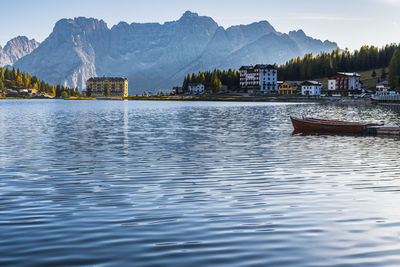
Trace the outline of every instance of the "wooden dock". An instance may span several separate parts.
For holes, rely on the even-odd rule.
[[[394,126],[368,126],[370,127],[366,127],[365,132],[368,135],[395,135],[400,136],[400,127]]]

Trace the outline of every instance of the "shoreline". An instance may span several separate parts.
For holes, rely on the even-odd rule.
[[[0,100],[30,100],[34,99],[51,100],[57,99],[71,101],[71,100],[92,101],[96,100],[99,101],[200,101],[223,102],[260,102],[283,103],[316,103],[323,104],[346,105],[400,105],[400,103],[396,103],[378,102],[371,99],[355,98],[339,98],[335,99],[329,98],[285,97],[279,96],[244,96],[222,95],[208,95],[204,96],[139,96],[117,97],[67,97],[55,98],[26,96],[14,97],[0,97]]]

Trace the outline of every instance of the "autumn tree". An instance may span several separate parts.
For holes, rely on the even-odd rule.
[[[20,73],[16,75],[17,79],[16,78],[17,86],[20,88],[24,87],[23,77],[21,73]]]
[[[218,79],[217,71],[214,71],[212,75],[211,81],[211,85],[210,87],[212,91],[214,94],[218,93],[219,90],[222,86],[222,84],[219,78]]]
[[[6,88],[3,82],[4,81],[0,79],[0,96],[6,96],[7,90],[6,92]]]
[[[108,85],[109,84],[105,84],[104,89],[104,95],[108,97],[109,95],[110,97],[110,89]]]

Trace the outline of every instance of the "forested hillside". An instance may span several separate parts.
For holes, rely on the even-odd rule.
[[[6,89],[38,89],[42,95],[46,94],[57,97],[64,96],[79,96],[79,91],[77,88],[73,89],[59,85],[53,85],[49,84],[42,80],[39,80],[36,76],[32,76],[27,72],[22,72],[18,69],[13,69],[11,70],[7,68],[0,68],[0,96],[6,96]]]
[[[289,61],[285,64],[279,67],[278,74],[278,80],[304,80],[325,77],[329,76],[339,71],[342,72],[355,72],[383,68],[388,66],[397,47],[397,44],[391,44],[379,49],[374,46],[362,46],[360,50],[356,50],[352,53],[348,50],[342,51],[338,48],[330,53],[324,53],[314,56],[311,54],[307,54],[302,58],[296,58]]]

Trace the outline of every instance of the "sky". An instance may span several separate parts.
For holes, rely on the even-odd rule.
[[[328,40],[337,42],[340,48],[357,49],[363,45],[371,45],[382,46],[389,43],[400,43],[400,0],[255,0],[34,0],[0,0],[1,13],[0,18],[0,45],[4,47],[7,41],[19,35],[23,35],[41,42],[50,34],[56,22],[63,18],[72,18],[82,16],[102,19],[111,27],[121,21],[130,22],[157,22],[161,23],[179,19],[185,11],[189,10],[204,16],[210,16],[221,26],[226,28],[233,25],[246,24],[267,19],[277,31],[286,33],[292,30],[302,29],[308,35],[323,40]]]

